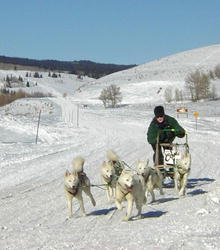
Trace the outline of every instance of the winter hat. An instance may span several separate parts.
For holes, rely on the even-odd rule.
[[[160,117],[164,116],[165,113],[164,110],[163,106],[156,106],[154,110],[154,113],[156,117]]]

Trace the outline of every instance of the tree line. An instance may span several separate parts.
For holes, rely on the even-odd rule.
[[[87,60],[73,61],[69,61],[47,60],[39,60],[24,58],[23,58],[0,56],[0,62],[15,65],[16,69],[16,65],[29,66],[38,67],[46,71],[58,71],[63,72],[63,71],[74,74],[79,75],[85,75],[96,79],[115,72],[127,69],[138,65],[123,65],[111,64],[97,63]]]

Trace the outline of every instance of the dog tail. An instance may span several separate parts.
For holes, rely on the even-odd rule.
[[[81,157],[81,156],[77,156],[79,157],[74,158],[72,162],[73,171],[74,170],[77,172],[82,172],[83,170],[84,162],[85,162],[84,158]]]
[[[107,159],[113,161],[118,161],[119,159],[119,157],[114,151],[110,150],[107,152]]]

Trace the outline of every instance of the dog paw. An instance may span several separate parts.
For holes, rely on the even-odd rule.
[[[137,220],[142,219],[142,215],[138,215],[136,216],[135,216],[131,219],[133,220]]]
[[[122,210],[123,207],[118,205],[116,205],[116,206],[118,210]]]
[[[88,215],[85,213],[81,213],[81,214],[82,217],[86,217]]]
[[[122,218],[122,221],[125,222],[129,221],[129,218],[126,216]]]
[[[67,221],[73,218],[73,215],[69,216],[68,215],[65,219],[65,221]]]
[[[179,192],[179,196],[181,197],[185,196],[185,193],[183,192]]]

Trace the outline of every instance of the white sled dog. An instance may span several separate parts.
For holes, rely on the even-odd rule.
[[[189,153],[185,155],[180,159],[178,159],[174,168],[174,181],[175,189],[179,196],[183,196],[185,195],[187,182],[190,171],[191,165],[191,156]]]
[[[70,219],[72,216],[72,200],[74,196],[77,200],[78,200],[80,205],[80,209],[82,216],[86,216],[83,199],[82,195],[82,191],[84,191],[89,197],[90,198],[93,205],[95,207],[96,203],[90,190],[90,181],[89,179],[83,171],[84,159],[81,157],[76,157],[72,162],[73,167],[73,171],[71,172],[70,173],[67,169],[64,178],[64,188],[67,200],[68,211],[69,217]]]
[[[105,161],[102,163],[101,170],[101,175],[103,182],[106,186],[106,193],[108,202],[110,203],[112,198],[115,198],[115,193],[116,183],[117,179],[115,175],[115,170],[111,161]]]
[[[162,195],[164,194],[162,186],[163,177],[159,169],[157,168],[153,168],[149,166],[149,159],[146,161],[138,160],[136,164],[136,169],[138,174],[143,176],[146,186],[146,198],[147,198],[149,191],[150,193],[152,198],[152,202],[156,201],[155,200],[155,198],[154,189],[158,188],[160,192],[161,196]]]
[[[131,217],[131,215],[133,207],[133,203],[135,202],[138,212],[136,216],[135,215],[136,220],[141,218],[142,205],[146,203],[145,191],[145,185],[144,178],[133,171],[129,170],[123,170],[116,184],[116,196],[115,203],[116,207],[120,210],[122,210],[122,203],[123,199],[127,199],[127,210],[126,214],[123,218],[122,220],[124,221],[128,221]]]
[[[108,202],[110,203],[112,198],[114,199],[115,197],[115,193],[116,183],[124,167],[122,160],[121,162],[119,157],[114,151],[110,150],[109,149],[106,156],[108,160],[103,162],[101,168],[101,175],[103,182],[106,186],[106,193]]]

